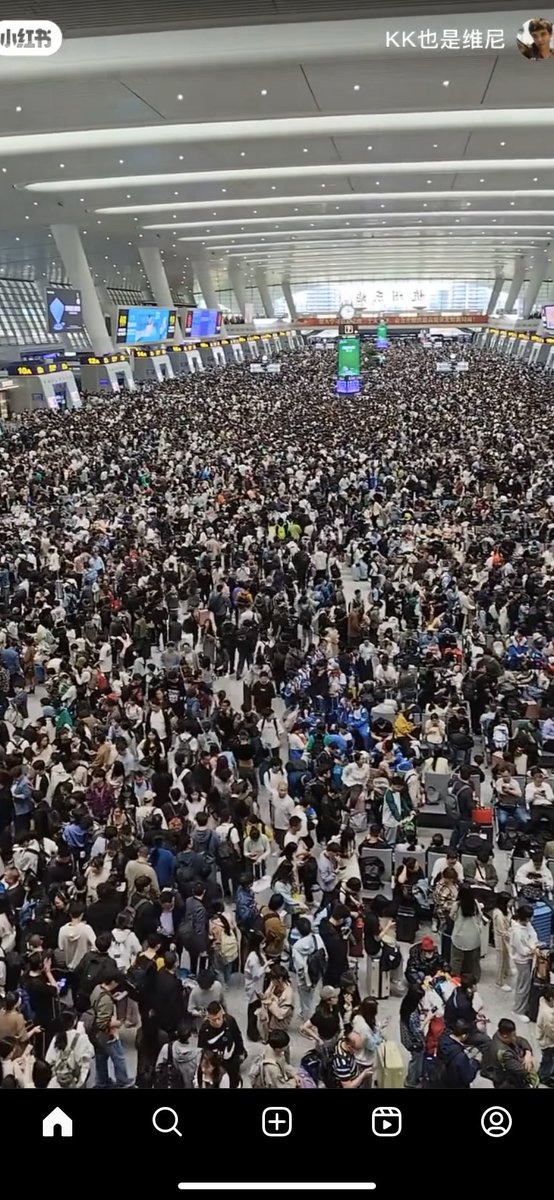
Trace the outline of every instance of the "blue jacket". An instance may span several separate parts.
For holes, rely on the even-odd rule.
[[[479,1070],[478,1063],[468,1058],[462,1045],[452,1037],[451,1033],[443,1033],[439,1039],[437,1051],[437,1057],[445,1065],[446,1075],[443,1088],[450,1090],[465,1090],[469,1089]]]

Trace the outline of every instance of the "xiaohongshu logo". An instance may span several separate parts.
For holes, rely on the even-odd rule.
[[[0,55],[16,57],[35,56],[48,56],[54,54],[61,48],[63,37],[59,26],[53,22],[45,20],[19,20],[15,19],[0,21]]]

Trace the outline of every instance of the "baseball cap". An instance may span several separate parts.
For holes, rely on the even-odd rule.
[[[321,1000],[326,1001],[333,999],[338,998],[340,994],[340,990],[337,988],[330,985],[325,985],[321,990],[320,996]]]
[[[420,943],[421,949],[425,951],[432,951],[436,949],[435,943],[432,937],[428,936],[424,936]]]

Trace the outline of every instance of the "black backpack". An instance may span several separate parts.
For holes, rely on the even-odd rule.
[[[170,1040],[167,1047],[167,1059],[156,1066],[155,1070],[153,1087],[156,1089],[171,1090],[184,1090],[184,1083],[183,1076],[174,1062],[173,1057],[173,1042]]]
[[[361,860],[361,869],[363,880],[363,884],[366,889],[372,891],[378,891],[381,886],[382,877],[384,872],[384,865],[381,859],[374,857],[369,857]]]
[[[324,976],[327,962],[327,957],[323,947],[318,947],[316,935],[314,933],[313,938],[314,949],[308,953],[306,967],[308,976],[312,985],[316,986]]]

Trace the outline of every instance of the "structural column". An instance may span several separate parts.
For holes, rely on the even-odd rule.
[[[504,277],[502,273],[496,275],[492,291],[490,297],[486,313],[488,317],[494,312],[504,284]]]
[[[206,307],[210,309],[219,309],[219,303],[216,291],[214,285],[211,270],[209,265],[206,261],[199,260],[194,264],[198,281]]]
[[[291,285],[289,280],[283,280],[281,285],[285,301],[288,308],[291,320],[295,321],[297,318],[297,312],[294,301]]]
[[[535,261],[531,270],[527,284],[524,297],[522,314],[524,319],[528,319],[533,309],[540,289],[547,274],[549,265],[548,256],[548,248],[545,248],[543,252],[536,250],[535,255]]]
[[[153,246],[140,246],[140,254],[143,264],[156,304],[166,308],[175,308],[171,291],[159,249]],[[181,331],[178,320],[176,321],[175,330],[175,337],[178,342],[181,338]]]
[[[516,301],[518,297],[525,279],[526,269],[526,262],[524,256],[518,256],[514,262],[514,269],[512,279],[505,306],[505,312],[509,313],[514,310]]]
[[[113,345],[108,333],[101,304],[97,292],[78,229],[74,226],[67,224],[51,225],[51,231],[65,268],[68,277],[71,281],[72,286],[80,290],[84,322],[94,354],[107,354],[113,351]]]
[[[230,260],[228,268],[228,273],[231,286],[237,302],[239,312],[243,319],[245,319],[246,307],[247,302],[246,295],[246,285],[244,276],[241,268],[234,260]]]
[[[256,284],[259,291],[266,317],[274,320],[275,314],[271,297],[265,273],[261,270],[256,270]]]

